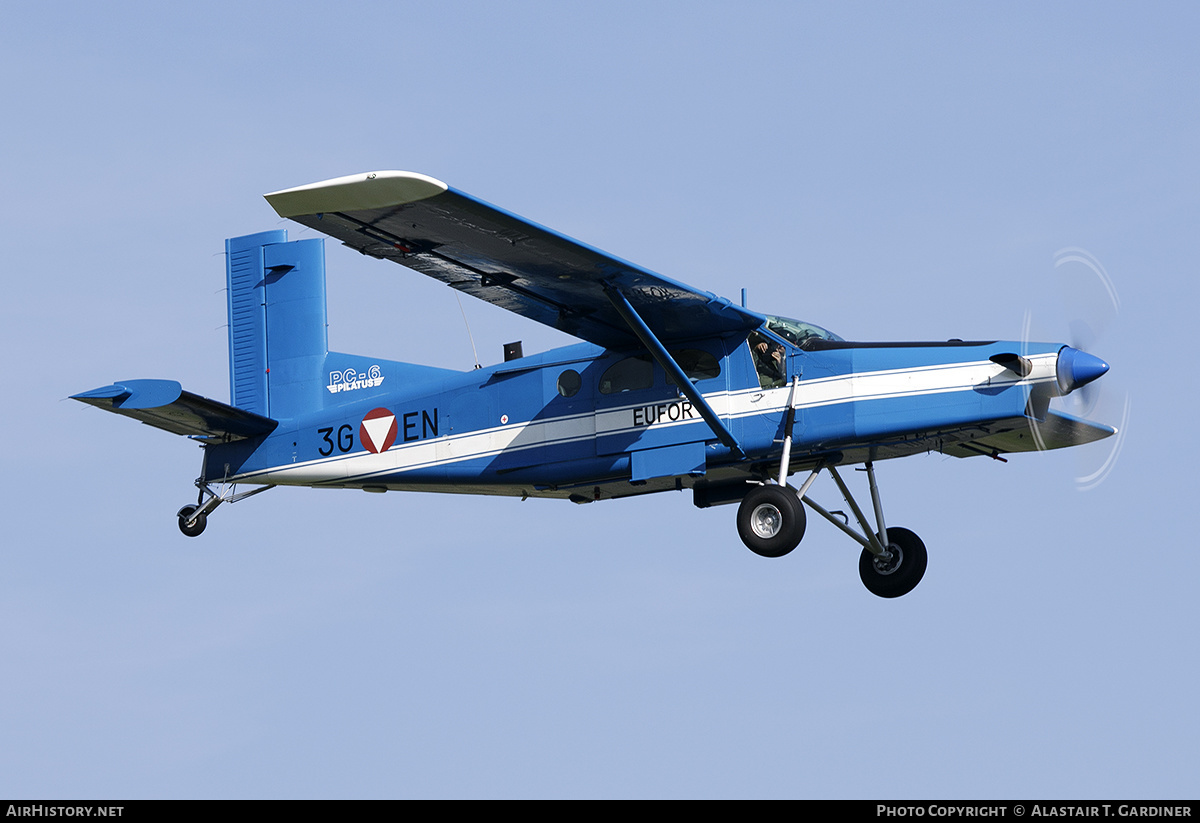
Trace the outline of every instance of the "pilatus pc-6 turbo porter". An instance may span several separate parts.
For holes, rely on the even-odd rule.
[[[280,229],[226,240],[231,404],[203,398],[168,380],[129,380],[75,395],[76,399],[203,443],[198,501],[177,512],[180,531],[197,537],[216,507],[280,485],[388,491],[418,491],[556,498],[581,503],[689,488],[697,507],[736,503],[739,536],[755,554],[777,558],[797,547],[806,530],[806,505],[862,545],[859,572],[868,590],[882,597],[899,597],[915,588],[927,567],[926,547],[915,533],[885,523],[874,469],[876,461],[935,451],[963,458],[1058,448],[1106,438],[1116,430],[1050,409],[1050,402],[1102,376],[1109,368],[1101,359],[1064,344],[999,341],[853,343],[815,325],[756,311],[669,279],[516,216],[421,174],[380,170],[266,194],[275,212],[373,257],[393,261],[469,294],[577,337],[580,343],[526,357],[513,345],[499,365],[460,371],[327,350],[323,239],[289,240]],[[808,495],[822,470],[834,480],[853,517],[826,509]],[[874,522],[850,492],[838,469],[864,465]]]

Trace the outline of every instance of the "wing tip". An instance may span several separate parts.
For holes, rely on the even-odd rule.
[[[317,182],[265,194],[265,198],[281,217],[288,218],[331,212],[349,212],[397,206],[430,198],[449,190],[448,185],[430,176],[408,171],[386,170],[355,174]]]
[[[182,386],[178,381],[157,379],[122,380],[110,385],[72,395],[70,399],[105,408],[144,409],[168,405],[178,399],[182,393]]]

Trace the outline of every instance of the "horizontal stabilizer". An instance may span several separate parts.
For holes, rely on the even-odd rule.
[[[274,430],[278,424],[275,420],[182,390],[181,384],[175,381],[142,379],[125,381],[71,396],[78,401],[138,420],[148,425],[176,434],[226,442],[266,434]]]

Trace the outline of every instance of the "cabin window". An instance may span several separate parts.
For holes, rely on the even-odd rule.
[[[572,397],[578,393],[582,385],[580,373],[572,369],[567,369],[560,374],[557,381],[557,390],[559,395],[563,397]]]
[[[650,388],[653,384],[653,365],[648,355],[641,355],[621,360],[608,368],[600,378],[599,388],[600,394],[612,394]]]
[[[696,349],[682,349],[670,351],[672,357],[681,368],[689,380],[693,382],[715,378],[720,375],[720,364],[718,359],[707,351]],[[667,378],[669,385],[675,385],[674,379],[669,374]]]

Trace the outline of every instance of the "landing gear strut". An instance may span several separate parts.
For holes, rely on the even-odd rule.
[[[871,528],[865,515],[834,466],[827,467],[862,531],[857,531],[849,525],[849,519],[843,512],[830,512],[807,496],[807,491],[823,467],[814,469],[798,491],[783,485],[788,454],[786,442],[780,484],[756,486],[744,498],[738,512],[738,529],[743,542],[755,553],[769,557],[780,557],[794,549],[804,535],[806,521],[803,503],[807,505],[863,547],[859,565],[862,582],[871,593],[883,598],[895,598],[911,592],[922,579],[927,567],[926,546],[916,534],[906,528],[886,526],[872,461],[865,464],[876,523],[875,529]]]
[[[806,516],[801,499],[803,491],[798,494],[787,486],[787,479],[795,415],[794,401],[799,379],[797,375],[792,381],[784,430],[785,435],[777,485],[762,485],[754,487],[742,500],[737,517],[738,531],[745,545],[758,555],[766,557],[781,557],[791,552],[802,540],[806,527]]]
[[[221,503],[233,503],[275,487],[271,485],[261,486],[245,492],[237,493],[236,486],[222,483],[218,491],[214,491],[212,485],[199,478],[195,483],[199,490],[197,504],[184,506],[177,512],[178,526],[181,532],[187,537],[197,537],[205,530],[207,517]]]

